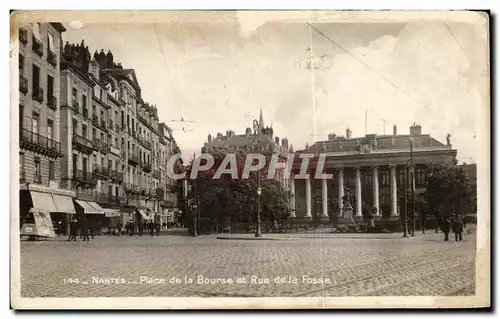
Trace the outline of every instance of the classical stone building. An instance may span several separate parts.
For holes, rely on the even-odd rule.
[[[59,131],[60,115],[60,94],[59,90],[60,68],[59,59],[61,44],[61,34],[66,29],[59,23],[35,23],[24,25],[19,29],[19,141],[20,151],[19,156],[20,190],[20,212],[21,220],[27,216],[29,210],[33,208],[45,212],[73,212],[71,201],[75,194],[61,189],[61,160],[65,154],[60,142],[60,136],[65,133]]]
[[[394,125],[392,135],[383,135],[369,134],[359,137],[353,137],[351,131],[347,128],[345,136],[338,136],[330,134],[328,140],[317,142],[299,153],[326,153],[325,172],[333,174],[333,179],[315,179],[313,174],[309,179],[295,180],[291,182],[295,215],[299,219],[326,219],[339,220],[343,218],[342,213],[343,204],[342,200],[346,190],[350,192],[354,218],[362,218],[363,215],[372,214],[377,218],[397,220],[404,209],[404,200],[402,194],[406,184],[406,169],[413,161],[414,175],[414,183],[417,190],[425,187],[427,175],[426,167],[431,163],[442,161],[455,161],[457,151],[453,149],[448,134],[446,145],[428,134],[422,133],[421,125],[413,124],[409,129],[409,134],[398,134]]]
[[[226,134],[219,133],[214,137],[209,133],[208,138],[201,150],[202,153],[211,153],[219,149],[225,149],[231,152],[235,152],[242,150],[248,153],[259,153],[265,155],[269,163],[272,154],[278,154],[278,163],[283,163],[287,161],[289,152],[293,152],[293,145],[290,146],[287,138],[280,139],[278,136],[274,136],[274,131],[272,127],[265,126],[262,111],[261,109],[257,128],[256,126],[252,132],[252,128],[246,128],[245,133],[236,135],[234,131],[230,130],[226,131]],[[279,181],[287,190],[289,187],[289,176],[284,175],[284,169],[276,167],[275,180]]]

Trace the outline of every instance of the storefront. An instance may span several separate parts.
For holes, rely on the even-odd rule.
[[[109,208],[103,208],[104,212],[106,221],[105,230],[102,231],[109,234],[118,234],[118,232],[122,230],[123,226],[122,214],[117,210]]]
[[[27,184],[21,186],[20,193],[20,219],[21,235],[33,236],[50,237],[55,236],[55,231],[62,234],[66,234],[69,227],[70,216],[76,213],[72,200],[76,193],[71,191],[35,184]]]
[[[92,229],[96,231],[96,234],[100,234],[101,230],[105,225],[105,213],[103,209],[95,202],[91,201],[75,200],[78,219],[87,218],[87,225]]]

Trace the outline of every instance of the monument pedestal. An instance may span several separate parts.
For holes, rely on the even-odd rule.
[[[342,209],[342,218],[340,218],[339,217],[338,224],[347,225],[355,225],[357,224],[357,220],[353,215],[353,209],[351,205],[347,204]]]

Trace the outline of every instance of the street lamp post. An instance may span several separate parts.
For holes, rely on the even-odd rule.
[[[257,196],[257,224],[255,233],[255,237],[262,237],[261,226],[261,211],[260,198],[261,194],[260,179],[260,170],[257,170],[257,192],[256,190]],[[254,141],[256,148],[260,151],[259,145],[260,145],[258,138],[257,139],[257,134],[260,134],[262,128],[260,126],[258,121],[254,119],[253,121],[254,135]]]
[[[197,207],[196,189],[196,181],[195,179],[194,186],[194,203],[192,207],[193,208],[194,220],[194,237],[197,237],[198,235],[198,229],[197,231],[198,222],[197,218],[198,216],[197,211],[198,205]]]
[[[411,177],[410,181],[411,185],[411,204],[412,224],[412,237],[416,236],[415,235],[416,218],[415,217],[415,169],[413,161],[413,142],[411,138],[410,139],[410,151],[411,171]]]
[[[405,188],[404,186],[405,191],[404,204],[404,213],[403,232],[403,237],[408,237],[408,189],[409,171],[408,162],[407,160],[405,167]]]
[[[260,182],[259,183],[260,178],[258,178],[257,198],[257,225],[255,235],[255,237],[262,237],[261,228],[261,221],[260,217],[261,213],[260,200],[261,193]]]

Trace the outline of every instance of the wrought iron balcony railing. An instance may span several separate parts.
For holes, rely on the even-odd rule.
[[[47,60],[53,67],[57,66],[57,57],[55,53],[48,49]]]
[[[19,75],[19,89],[21,93],[26,94],[27,94],[28,90],[28,79],[21,75]]]
[[[60,143],[54,140],[48,138],[38,133],[36,133],[26,129],[23,129],[19,131],[21,132],[20,141],[20,147],[26,149],[49,156],[54,157],[60,157],[62,156]]]
[[[138,155],[133,153],[129,153],[128,160],[129,164],[131,165],[135,165],[139,164],[139,157]]]
[[[43,103],[44,99],[44,92],[42,88],[40,87],[35,86],[33,89],[33,94],[32,98],[40,103]]]
[[[93,149],[93,142],[84,137],[76,134],[73,134],[73,140],[72,138],[73,143],[73,147],[74,147],[81,150],[85,153],[92,153]]]
[[[74,169],[73,172],[73,180],[78,181],[83,183],[87,183],[94,184],[96,181],[92,173],[91,173],[87,171],[76,169]]]
[[[145,173],[150,173],[152,168],[150,163],[145,163],[147,164],[142,164],[142,168]]]
[[[33,35],[32,39],[33,41],[32,47],[33,51],[39,55],[41,57],[43,57],[43,43],[39,40]]]

